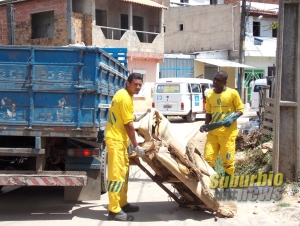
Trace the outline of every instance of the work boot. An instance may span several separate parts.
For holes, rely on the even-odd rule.
[[[139,211],[139,207],[137,206],[133,206],[128,203],[127,205],[126,203],[126,205],[122,207],[122,209],[125,213],[130,212],[138,212]]]
[[[108,218],[109,221],[133,221],[134,219],[135,218],[131,215],[127,215],[124,211],[121,210],[121,211],[117,213],[112,213],[114,212],[109,211]]]

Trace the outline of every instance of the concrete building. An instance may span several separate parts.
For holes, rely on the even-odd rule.
[[[257,2],[262,3],[275,4],[279,4],[279,0],[251,0],[252,3]],[[235,3],[241,0],[224,0],[224,3],[227,4],[231,3]]]
[[[250,78],[263,78],[272,72],[276,54],[276,29],[272,29],[272,25],[276,23],[278,15],[278,5],[254,2],[246,2],[245,35],[245,56],[244,65],[236,64],[239,59],[240,28],[241,14],[241,1],[227,1],[226,4],[204,5],[175,7],[171,7],[165,14],[165,54],[177,56],[179,53],[188,55],[194,58],[194,77],[203,77],[211,79],[218,70],[226,70],[229,74],[228,87],[237,88],[238,67],[245,67],[244,72],[245,87],[248,85]]]
[[[213,59],[234,60],[238,59],[240,24],[240,4],[239,3],[208,5],[201,5],[186,7],[170,7],[168,11],[165,14],[164,23],[165,21],[165,54],[184,54],[194,56],[194,77],[204,77],[210,79],[214,76],[214,73],[221,68],[217,65],[209,64],[201,61],[201,59],[208,58]],[[229,82],[229,86],[235,88],[235,76],[236,72],[234,68],[227,68],[222,67],[223,70],[227,70],[230,74]]]
[[[162,30],[164,10],[168,8],[162,5],[162,0],[57,0],[15,0],[2,0],[0,3],[0,45],[14,44],[17,45],[30,45],[63,46],[71,44],[83,43],[87,45],[102,47],[120,47],[128,49],[128,69],[132,72],[138,72],[144,75],[145,86],[142,93],[134,98],[134,102],[145,101],[149,102],[148,106],[151,106],[151,100],[147,98],[156,79],[158,72],[158,63],[163,61],[164,51],[164,34]],[[142,108],[136,111],[143,111],[147,109],[147,105],[143,104],[135,104]]]
[[[170,7],[183,6],[187,6],[202,5],[219,4],[224,4],[224,0],[170,0]]]
[[[255,67],[255,69],[249,70],[245,70],[245,78],[246,82],[250,80],[249,75],[257,79],[260,78],[264,78],[268,76],[275,75],[274,71],[273,66],[276,62],[277,36],[277,29],[272,29],[272,25],[276,26],[278,18],[279,5],[275,4],[271,4],[259,3],[251,2],[251,6],[249,3],[249,16],[247,17],[246,24],[245,47],[245,64],[251,65]]]

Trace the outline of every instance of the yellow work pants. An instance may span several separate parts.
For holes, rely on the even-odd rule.
[[[206,142],[205,147],[204,155],[205,159],[209,164],[212,167],[214,167],[216,159],[217,159],[219,152],[221,156],[223,161],[223,166],[226,173],[231,174],[229,175],[234,174],[235,168],[234,164],[235,162],[235,144],[236,136],[218,136],[208,133]]]
[[[108,208],[110,212],[116,213],[120,212],[122,207],[126,205],[127,203],[128,178],[129,168],[129,161],[128,157],[127,148],[129,146],[129,142],[116,140],[110,138],[106,138],[106,144],[108,152],[108,168],[107,187],[109,202]]]

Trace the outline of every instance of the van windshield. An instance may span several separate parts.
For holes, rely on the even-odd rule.
[[[178,84],[164,84],[160,85],[157,85],[156,92],[157,93],[179,93],[180,91],[180,85]]]

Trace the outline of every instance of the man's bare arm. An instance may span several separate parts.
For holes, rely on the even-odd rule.
[[[135,147],[138,145],[136,139],[135,135],[135,131],[134,127],[133,122],[129,122],[129,123],[124,125],[127,132],[129,138],[134,148]]]
[[[212,115],[210,114],[206,114],[205,122],[204,125],[206,125],[210,123],[212,119]],[[201,125],[200,130],[200,132],[204,132],[204,130]]]
[[[240,111],[236,111],[236,112],[238,115],[238,117],[242,116],[243,114],[244,113]]]
[[[206,114],[205,123],[205,124],[209,124],[210,123],[212,119],[212,115],[210,114]]]

